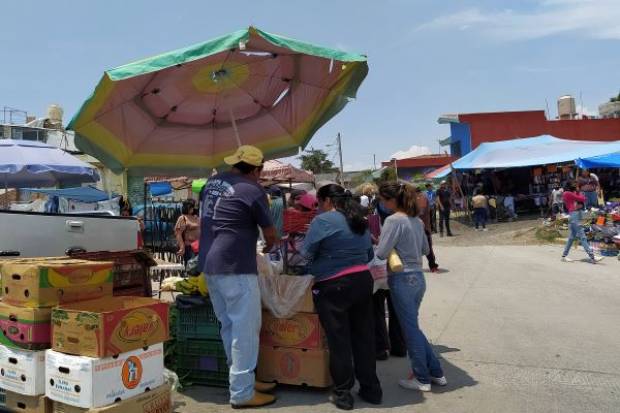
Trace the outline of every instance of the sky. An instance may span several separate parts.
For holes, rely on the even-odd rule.
[[[404,156],[440,151],[437,140],[449,136],[449,126],[436,123],[440,114],[512,110],[546,109],[548,103],[551,118],[557,116],[556,101],[560,95],[573,94],[584,114],[596,114],[598,105],[619,93],[620,0],[464,0],[454,1],[418,0],[312,0],[161,1],[157,0],[56,1],[52,2],[22,0],[3,3],[0,30],[3,54],[0,66],[0,106],[11,106],[39,116],[44,115],[49,104],[58,103],[65,109],[65,124],[89,95],[105,70],[145,57],[193,44],[252,25],[266,31],[329,47],[366,54],[370,70],[354,101],[315,134],[309,146],[326,150],[336,161],[334,144],[337,133],[341,132],[345,171],[373,167],[373,155],[378,163],[395,155]]]

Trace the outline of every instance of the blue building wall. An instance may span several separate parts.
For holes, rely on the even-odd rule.
[[[450,123],[451,133],[451,154],[456,157],[459,158],[467,154],[471,151],[471,133],[469,124],[463,123]]]

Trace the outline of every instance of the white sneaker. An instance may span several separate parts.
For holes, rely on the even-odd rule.
[[[596,264],[596,263],[601,261],[605,257],[601,256],[594,256],[594,257],[590,259],[590,261],[592,264]]]
[[[562,257],[561,260],[563,262],[574,262],[574,260],[568,257]]]
[[[445,376],[439,377],[432,377],[431,375],[431,382],[440,386],[445,386],[448,384],[447,380]]]
[[[411,378],[413,379],[404,379],[399,381],[399,385],[402,387],[406,389],[413,390],[418,390],[424,392],[430,392],[431,390],[431,384],[424,384],[420,382],[415,378]]]
[[[482,231],[487,232],[488,230],[488,228],[483,228]]]

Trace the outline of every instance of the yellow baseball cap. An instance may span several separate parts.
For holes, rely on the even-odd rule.
[[[233,155],[224,158],[224,162],[228,165],[232,166],[240,162],[244,162],[250,165],[257,166],[261,166],[264,160],[264,156],[261,150],[253,146],[249,145],[241,145],[236,151]]]

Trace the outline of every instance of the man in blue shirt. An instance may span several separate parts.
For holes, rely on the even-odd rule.
[[[431,183],[426,183],[426,195],[429,203],[429,207],[431,223],[431,233],[437,233],[436,205],[436,194]]]
[[[213,307],[221,326],[220,332],[229,363],[230,401],[233,408],[254,407],[263,406],[275,402],[274,396],[263,393],[273,389],[273,385],[256,382],[254,373],[257,363],[261,322],[261,304],[257,273],[256,246],[261,226],[268,250],[275,244],[276,236],[265,191],[258,183],[263,163],[263,154],[259,149],[245,144],[239,148],[236,153],[224,159],[225,163],[231,166],[231,170],[211,177],[202,191],[202,209],[199,267],[205,274]]]

